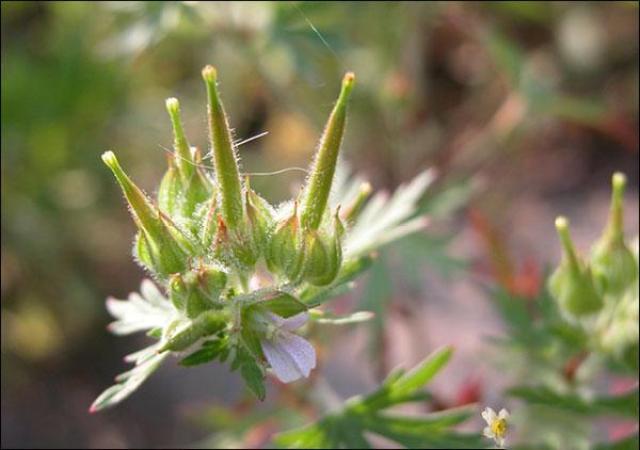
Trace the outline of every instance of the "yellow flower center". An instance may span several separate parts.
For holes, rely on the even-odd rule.
[[[502,418],[499,418],[494,420],[491,424],[491,429],[495,436],[501,438],[505,436],[507,429],[507,424],[506,420]]]

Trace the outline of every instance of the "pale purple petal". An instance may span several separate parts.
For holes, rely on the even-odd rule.
[[[311,370],[316,366],[316,357],[315,350],[311,344],[303,338],[294,334],[283,332],[278,335],[274,340],[262,340],[261,343],[264,354],[275,374],[282,382],[287,383],[294,381],[302,377],[308,377]]]
[[[284,330],[288,331],[292,331],[303,326],[307,322],[308,318],[308,312],[302,312],[298,314],[288,318],[284,320],[280,326]]]

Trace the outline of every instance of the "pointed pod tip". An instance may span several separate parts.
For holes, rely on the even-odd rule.
[[[355,80],[355,76],[354,72],[350,71],[346,73],[343,78],[343,85],[351,85],[353,84]]]
[[[563,216],[558,216],[555,220],[555,226],[559,233],[567,230],[569,226],[569,222],[567,218]]]
[[[177,98],[171,97],[172,98],[167,98],[165,102],[166,108],[170,115],[173,115],[179,113],[180,104]]]
[[[341,99],[345,98],[346,99],[350,94],[354,84],[355,80],[355,74],[352,72],[348,72],[344,75],[342,83],[342,89],[340,97]]]
[[[616,190],[621,190],[625,188],[627,179],[626,178],[625,174],[621,172],[615,172],[612,177],[612,185],[615,191]]]
[[[210,83],[215,83],[215,82],[217,78],[217,70],[211,65],[206,65],[202,70],[202,75],[205,82]]]
[[[113,168],[118,166],[118,162],[116,157],[114,153],[111,151],[105,151],[101,156],[102,159],[105,164],[109,167],[113,169]]]

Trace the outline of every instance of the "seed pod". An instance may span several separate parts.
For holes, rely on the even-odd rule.
[[[166,108],[172,123],[174,138],[175,162],[181,177],[185,183],[190,179],[195,169],[194,162],[190,151],[190,147],[185,135],[180,113],[180,108],[179,101],[175,98],[168,98],[166,101]]]
[[[303,229],[316,230],[320,226],[327,204],[333,180],[346,120],[347,105],[354,82],[354,76],[353,72],[348,72],[343,79],[341,92],[327,123],[318,148],[303,195],[301,207],[300,221]]]
[[[615,173],[612,178],[612,195],[610,213],[608,223],[602,236],[592,249],[591,258],[591,263],[596,284],[601,293],[619,296],[638,278],[638,268],[634,255],[625,243],[623,227],[623,199],[626,182],[626,177],[621,173]]]
[[[134,220],[140,231],[135,246],[135,250],[139,260],[151,270],[162,276],[167,276],[172,273],[179,272],[185,268],[188,256],[193,250],[192,246],[182,233],[165,218],[161,214],[151,203],[147,196],[135,185],[122,169],[115,156],[112,152],[105,152],[102,156],[103,161],[112,171],[123,192],[128,203]]]
[[[305,249],[303,279],[313,285],[320,286],[330,284],[336,277],[342,265],[342,247],[341,242],[344,231],[344,228],[339,218],[339,211],[336,211],[334,219],[334,229],[332,235],[326,235],[319,231],[311,230],[305,232]]]
[[[179,172],[175,166],[174,157],[170,155],[168,159],[168,168],[163,177],[160,184],[157,195],[159,209],[173,218],[179,210],[179,201],[182,195],[182,185]]]
[[[268,240],[273,231],[275,224],[273,207],[269,203],[248,187],[247,182],[247,189],[245,193],[248,224],[254,244],[257,249],[259,255],[265,255]]]
[[[173,127],[175,152],[172,156],[173,160],[170,166],[175,165],[180,183],[176,183],[177,189],[174,193],[174,202],[180,207],[179,211],[182,216],[187,218],[191,216],[198,204],[205,201],[212,195],[212,183],[199,166],[197,150],[190,148],[183,129],[178,99],[170,98],[165,102]],[[174,212],[169,214],[173,217],[178,210],[174,207]],[[159,201],[162,190],[162,184],[159,193]]]
[[[160,353],[167,351],[183,351],[200,339],[200,338],[214,334],[221,330],[226,326],[227,320],[223,311],[206,311],[201,314],[190,322],[190,324],[173,335],[168,338],[166,342],[157,352]]]
[[[169,281],[169,286],[168,291],[169,297],[175,308],[180,311],[186,311],[186,307],[188,300],[190,292],[190,288],[186,285],[183,278],[181,274],[174,274]]]
[[[198,286],[200,290],[207,299],[212,302],[216,302],[219,301],[219,297],[226,285],[227,280],[227,276],[225,272],[213,266],[203,266],[197,271],[198,281]]]
[[[297,203],[296,201],[291,215],[286,219],[278,224],[270,240],[266,257],[267,266],[271,272],[283,275],[293,282],[297,281],[302,271],[304,254],[304,248],[301,236],[297,213]]]
[[[559,216],[556,220],[556,227],[562,243],[564,251],[563,259],[560,265],[549,279],[549,290],[558,303],[561,310],[570,318],[574,318],[591,314],[598,312],[603,307],[603,302],[595,288],[589,268],[584,266],[576,254],[569,232],[567,219]]]
[[[206,85],[208,97],[208,117],[211,145],[213,150],[216,179],[219,189],[221,214],[227,227],[231,230],[239,228],[243,220],[242,187],[236,155],[227,118],[217,88],[217,71],[210,65],[203,68],[202,75]]]

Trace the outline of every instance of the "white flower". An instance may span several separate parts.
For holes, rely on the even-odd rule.
[[[507,431],[507,420],[509,416],[509,412],[504,408],[496,415],[495,411],[490,407],[486,407],[482,413],[482,417],[486,422],[488,426],[484,428],[483,435],[488,438],[493,439],[498,447],[504,448],[505,444],[505,438]]]
[[[261,341],[262,350],[273,371],[279,380],[285,383],[292,382],[302,377],[308,377],[311,371],[316,365],[316,355],[314,347],[305,339],[291,332],[305,324],[308,318],[308,314],[304,312],[286,319],[274,314],[269,314],[268,319],[273,327]]]

